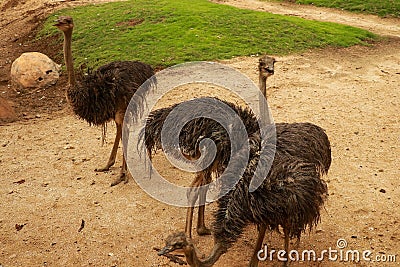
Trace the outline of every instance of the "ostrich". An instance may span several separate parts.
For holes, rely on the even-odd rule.
[[[183,128],[179,136],[179,144],[183,155],[188,159],[196,160],[200,158],[201,152],[199,145],[200,141],[206,138],[213,140],[217,148],[217,153],[213,163],[203,170],[197,173],[191,185],[191,188],[199,187],[210,183],[212,179],[211,177],[213,173],[217,176],[221,175],[229,161],[231,145],[228,134],[224,128],[215,120],[199,116],[199,117],[188,122]],[[161,141],[161,131],[165,121],[170,112],[180,104],[176,104],[169,107],[155,110],[149,114],[145,127],[141,132],[139,137],[144,145],[151,160],[153,155],[157,150],[162,148]],[[212,232],[205,226],[204,217],[206,194],[206,190],[193,191],[188,193],[189,202],[192,206],[187,209],[185,232],[191,238],[191,232],[194,208],[193,207],[197,199],[199,199],[199,205],[197,226],[196,230],[199,235],[208,235]],[[205,105],[215,106],[220,102],[224,103],[232,109],[241,119],[244,122],[248,135],[258,131],[258,123],[255,115],[247,108],[241,107],[229,102],[212,97],[202,97],[194,100],[202,102]],[[176,149],[175,147],[166,147],[164,152],[174,154]],[[186,114],[196,112],[196,108],[178,114],[183,116]],[[176,116],[177,121],[182,121],[182,117]]]
[[[94,170],[98,172],[107,171],[110,167],[114,165],[119,144],[122,134],[122,125],[125,112],[131,98],[136,91],[145,81],[149,79],[148,87],[155,83],[154,72],[152,67],[144,63],[137,61],[117,61],[109,63],[100,67],[96,71],[92,71],[87,75],[76,75],[74,71],[71,43],[72,43],[72,34],[74,26],[73,19],[68,16],[60,16],[54,26],[63,32],[64,38],[64,58],[68,75],[68,86],[66,94],[67,99],[72,107],[73,111],[78,117],[87,121],[90,125],[103,126],[103,141],[105,136],[106,123],[112,120],[115,121],[117,129],[113,147],[108,161],[105,166]],[[125,158],[123,156],[123,162],[120,175],[111,185],[116,185],[123,181],[127,182]],[[138,112],[142,107],[138,104],[134,112]],[[77,80],[75,76],[79,76]]]
[[[327,186],[321,178],[321,172],[314,163],[305,161],[301,158],[289,156],[278,150],[274,153],[275,145],[269,141],[268,135],[265,142],[261,143],[259,134],[255,133],[250,139],[250,160],[243,175],[236,185],[232,186],[229,181],[234,180],[239,170],[234,168],[230,172],[226,171],[220,178],[223,179],[222,186],[229,186],[230,191],[218,200],[218,208],[214,216],[213,230],[214,246],[209,256],[199,260],[199,252],[189,238],[182,232],[172,234],[166,240],[166,246],[157,254],[162,255],[182,248],[189,265],[195,267],[206,267],[213,266],[220,256],[225,253],[241,235],[245,227],[249,224],[256,224],[259,232],[254,251],[249,264],[250,267],[258,267],[258,256],[267,229],[279,231],[280,226],[283,230],[286,260],[288,256],[290,239],[295,237],[299,240],[303,232],[316,226],[320,219],[320,209],[323,204],[327,194]],[[263,164],[269,160],[274,160],[271,169],[260,187],[253,192],[249,193],[249,186],[258,163]],[[243,149],[231,158],[234,163],[247,160]],[[267,152],[260,155],[259,151],[261,146]],[[288,260],[282,265],[287,266]],[[291,142],[291,139],[285,141]]]
[[[199,138],[211,137],[211,135],[221,140],[226,140],[227,134],[225,130],[213,120],[203,118],[194,120],[187,124],[182,131],[180,135],[180,144],[184,156],[188,159],[197,160],[200,156],[200,150],[197,144],[201,141]],[[145,137],[145,144],[151,160],[152,153],[161,148],[161,129],[166,118],[169,114],[178,104],[165,108],[154,111],[149,115],[146,125],[145,133],[142,133],[142,138]],[[189,197],[189,202],[193,205],[187,209],[185,232],[191,238],[191,232],[194,208],[192,208],[198,197],[199,203],[198,218],[196,230],[199,235],[208,235],[212,232],[205,226],[204,217],[206,197],[206,191],[200,189],[200,192],[196,192]],[[225,160],[218,160],[218,156],[214,161],[214,163],[204,170],[197,173],[195,178],[190,186],[192,188],[210,184],[212,173],[221,174],[229,161],[229,152],[225,151],[230,147],[230,142],[220,142],[228,146],[223,147],[219,146],[218,155],[225,155]],[[269,56],[265,55],[259,58],[259,74],[260,88],[266,88],[266,83],[267,78],[274,74],[274,66],[276,59]],[[249,135],[258,130],[257,120],[254,114],[248,109],[243,109],[226,101],[222,101],[229,106],[245,121],[246,129]],[[266,89],[262,92],[266,96]]]
[[[309,162],[315,163],[321,170],[323,174],[327,174],[328,171],[331,164],[331,151],[329,139],[324,130],[320,127],[314,124],[305,122],[306,123],[276,123],[277,149],[289,156],[300,157]],[[275,58],[265,55],[259,58],[258,71],[259,69],[259,88],[265,98],[267,98],[266,89],[266,82],[267,78],[274,74],[274,65],[277,61]],[[292,140],[291,142],[287,142],[287,140]]]
[[[218,176],[222,173],[229,162],[230,152],[230,145],[229,138],[224,128],[213,120],[206,118],[199,118],[188,122],[180,133],[180,145],[183,155],[189,159],[197,159],[200,157],[199,140],[206,138],[210,138],[217,142],[217,155],[213,163],[207,168],[197,173],[190,187],[198,187],[211,183],[211,174],[214,173]],[[331,153],[329,140],[324,130],[318,126],[310,123],[276,123],[277,145],[277,149],[289,156],[297,156],[301,155],[302,158],[317,165],[325,173],[327,173],[331,163]],[[178,104],[169,107],[156,110],[151,112],[147,120],[145,128],[142,132],[141,136],[150,156],[157,150],[162,148],[161,143],[161,131],[165,120],[169,114]],[[248,109],[244,109],[232,103],[220,100],[233,109],[241,118],[244,123],[249,136],[259,131],[259,128],[256,116]],[[210,234],[210,230],[206,228],[204,220],[205,201],[207,192],[204,189],[189,196],[189,202],[194,204],[199,197],[199,206],[197,226],[197,233],[200,235]],[[268,56],[264,56],[259,59],[259,71],[260,89],[265,96],[266,92],[266,79],[270,76],[274,74],[274,67],[275,59]],[[185,232],[188,237],[191,237],[191,233],[193,213],[193,206],[187,209]],[[183,117],[186,113],[192,113],[195,108],[182,113]],[[204,98],[204,101],[211,100],[211,98]],[[173,150],[174,148],[166,148]]]

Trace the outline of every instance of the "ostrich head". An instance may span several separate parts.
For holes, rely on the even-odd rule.
[[[262,56],[259,60],[259,63],[258,68],[259,66],[260,79],[261,77],[265,79],[266,79],[274,74],[274,65],[276,61],[275,58],[268,56],[264,55],[266,56]]]
[[[186,235],[184,232],[177,232],[179,233],[174,233],[167,237],[166,240],[166,246],[158,252],[158,255],[163,255],[167,253],[172,252],[179,249],[183,249],[187,246],[189,245]]]
[[[57,27],[57,28],[64,32],[71,31],[72,31],[74,26],[72,17],[66,16],[58,16],[60,17],[56,20],[56,24],[53,25]]]
[[[275,58],[269,56],[263,55],[265,56],[260,57],[258,66],[259,72],[259,84],[261,92],[264,96],[266,98],[267,98],[266,85],[266,81],[268,77],[273,75],[274,73],[274,65],[276,61]]]

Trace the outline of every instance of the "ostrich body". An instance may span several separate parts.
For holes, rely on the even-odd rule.
[[[182,129],[179,136],[179,143],[182,154],[188,159],[196,160],[200,158],[201,154],[199,144],[203,139],[208,138],[212,140],[216,144],[217,152],[215,159],[211,165],[196,174],[195,178],[191,184],[191,188],[196,188],[210,183],[212,179],[211,176],[213,173],[217,176],[221,175],[229,162],[231,145],[230,139],[227,132],[222,125],[212,119],[200,117],[189,121]],[[140,137],[146,148],[150,159],[157,150],[162,148],[161,141],[161,131],[168,115],[180,104],[176,104],[172,106],[152,111],[148,116],[145,128],[141,132]],[[204,216],[206,197],[206,190],[194,190],[188,193],[189,204],[192,206],[187,209],[186,225],[185,230],[187,235],[191,238],[191,232],[194,207],[197,199],[199,199],[199,205],[197,226],[196,230],[199,235],[204,235],[211,234],[210,230],[205,226]],[[195,101],[201,101],[205,105],[216,106],[219,101],[230,107],[240,118],[244,123],[248,134],[254,133],[259,130],[257,120],[255,116],[249,109],[238,106],[232,103],[211,97],[196,98]],[[191,115],[197,111],[196,107],[189,110],[183,111],[176,117],[177,121],[185,121],[181,116],[191,113]],[[176,147],[164,147],[166,153],[176,154]]]
[[[232,189],[224,196],[218,200],[218,208],[214,216],[213,232],[214,240],[214,246],[209,256],[199,259],[197,250],[185,233],[176,233],[169,236],[166,240],[166,246],[160,251],[159,255],[179,249],[183,249],[189,266],[206,267],[213,266],[220,256],[225,253],[241,235],[245,227],[249,224],[257,224],[259,232],[254,252],[249,264],[250,267],[258,266],[257,252],[261,249],[266,229],[278,231],[281,226],[284,234],[284,245],[287,257],[289,249],[289,240],[295,237],[299,239],[302,233],[307,229],[316,226],[320,218],[320,208],[323,204],[327,191],[326,183],[320,178],[322,174],[314,163],[307,162],[300,158],[290,156],[277,150],[274,155],[274,144],[268,140],[261,145],[259,133],[250,138],[251,147],[249,163],[243,175],[233,189],[228,182],[237,176],[238,169],[233,168],[231,172],[226,172],[220,177],[224,179],[222,186],[228,186]],[[272,166],[266,178],[258,189],[253,192],[249,192],[249,185],[258,163],[262,163],[273,159]],[[234,163],[247,159],[244,152],[239,151],[232,159]],[[261,154],[257,153],[262,145],[266,153]]]
[[[100,67],[96,71],[92,71],[87,75],[76,75],[74,71],[71,45],[72,41],[72,34],[74,25],[72,17],[64,16],[60,16],[55,26],[63,32],[64,36],[64,58],[68,74],[68,86],[66,94],[67,99],[71,106],[73,111],[78,117],[87,121],[90,125],[103,126],[103,139],[104,139],[106,123],[112,120],[115,121],[117,129],[113,147],[108,161],[105,166],[96,169],[95,171],[107,171],[110,167],[114,165],[119,144],[122,134],[122,127],[125,111],[133,95],[139,87],[149,79],[148,87],[156,82],[154,76],[154,71],[152,67],[144,63],[137,61],[117,61],[109,63]],[[126,164],[124,156],[120,176],[111,185],[115,185],[123,181],[127,182],[126,171]],[[141,108],[139,103],[135,108],[138,110],[132,112],[138,112]]]

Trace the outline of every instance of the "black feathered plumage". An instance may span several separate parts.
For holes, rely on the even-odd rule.
[[[275,148],[273,143],[269,142],[260,143],[260,138],[257,134],[251,137],[253,146],[250,151],[250,160],[244,174],[234,188],[221,198],[218,202],[218,209],[215,215],[214,230],[214,235],[217,242],[222,242],[228,245],[236,240],[240,235],[245,225],[252,223],[266,226],[271,230],[279,230],[280,225],[285,230],[290,238],[296,237],[300,238],[301,233],[307,228],[311,228],[318,223],[320,216],[320,209],[327,194],[327,186],[321,178],[322,173],[315,164],[297,156],[291,156],[278,149],[273,153]],[[249,192],[249,186],[258,164],[265,166],[267,161],[273,161],[271,168],[262,185],[253,192]],[[235,179],[239,170],[234,167],[222,175],[221,179],[228,181]],[[246,160],[244,152],[240,152],[231,159],[234,163]],[[262,145],[265,153],[259,154]]]
[[[175,122],[187,121],[179,134],[179,144],[181,151],[185,156],[195,159],[199,158],[201,149],[199,145],[202,140],[206,138],[213,140],[217,148],[217,154],[214,161],[219,163],[219,168],[208,167],[208,171],[215,172],[218,176],[223,170],[223,166],[229,162],[231,146],[230,138],[227,131],[220,123],[213,119],[201,116],[201,112],[196,107],[196,103],[204,107],[208,106],[211,111],[220,102],[224,104],[236,113],[244,124],[246,130],[249,135],[258,131],[258,123],[255,115],[247,108],[242,107],[230,102],[211,97],[203,97],[185,102],[190,103],[185,108],[190,106],[190,110],[183,109],[172,118]],[[139,137],[141,141],[145,146],[150,158],[157,150],[162,149],[161,138],[161,132],[164,126],[164,123],[168,116],[180,103],[164,108],[152,111],[147,118],[145,128],[141,130]],[[176,153],[177,147],[169,147],[164,145],[165,152],[173,154]],[[187,114],[198,117],[191,120],[187,119]],[[224,118],[229,124],[230,118]]]
[[[67,91],[67,97],[75,114],[89,123],[89,124],[99,126],[115,119],[117,113],[122,112],[124,113],[132,97],[140,86],[155,74],[152,67],[144,63],[137,61],[115,61],[102,66],[95,71],[91,71],[86,75],[81,74],[75,86],[70,86]],[[154,76],[150,82],[156,83]]]

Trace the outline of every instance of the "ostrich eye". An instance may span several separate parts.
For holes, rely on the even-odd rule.
[[[176,242],[174,245],[174,247],[183,247],[183,242]]]

